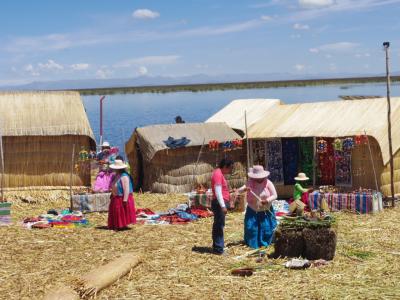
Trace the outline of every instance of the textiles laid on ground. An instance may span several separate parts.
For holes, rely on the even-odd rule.
[[[277,219],[281,219],[281,218],[289,213],[289,204],[287,201],[283,200],[276,200],[272,202],[272,206],[276,215]]]
[[[79,210],[86,213],[87,212],[104,212],[108,211],[108,209],[110,201],[110,197],[111,193],[95,193],[93,194],[86,194],[74,195],[72,196],[72,200],[73,210]]]
[[[382,198],[382,194],[378,192],[371,192],[342,193],[322,193],[316,192],[310,193],[309,198],[309,205],[310,209],[318,209],[320,205],[322,199],[324,196],[326,200],[331,211],[348,210],[357,213],[362,213],[362,214],[380,211],[383,209]]]
[[[11,203],[9,202],[0,202],[0,226],[4,226],[12,224],[11,223]]]
[[[186,138],[187,137],[183,137],[179,139],[176,139],[172,137],[168,137],[168,139],[164,141],[163,141],[166,146],[171,149],[174,149],[184,147],[188,144],[189,144],[191,140]]]
[[[49,210],[47,214],[43,214],[37,217],[31,217],[25,218],[23,222],[23,226],[29,229],[34,228],[38,229],[51,228],[51,227],[56,228],[73,228],[77,227],[88,226],[89,224],[88,220],[84,218],[83,214],[79,211],[75,211],[71,213],[67,209],[60,212],[53,210]]]
[[[193,207],[189,208],[187,204],[179,204],[175,209],[170,209],[166,212],[156,213],[151,210],[147,208],[136,209],[137,224],[158,225],[181,224],[185,224],[189,222],[197,220],[200,218],[212,217],[213,213],[206,208],[202,207]]]

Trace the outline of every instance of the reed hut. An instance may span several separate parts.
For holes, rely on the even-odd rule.
[[[208,119],[207,118],[206,123],[219,122],[223,122],[236,131],[240,135],[243,137],[245,134],[245,114],[246,112],[247,125],[248,127],[257,122],[260,118],[264,117],[269,110],[274,106],[281,104],[281,101],[278,99],[238,99],[231,102],[230,103]]]
[[[294,104],[287,105],[282,103],[271,106],[267,112],[248,128],[248,137],[250,141],[251,156],[254,163],[264,164],[267,168],[270,161],[281,164],[285,173],[286,165],[293,164],[293,160],[304,161],[301,152],[285,158],[285,153],[268,151],[268,144],[278,140],[277,145],[285,143],[290,144],[310,144],[314,151],[311,156],[311,168],[308,173],[314,185],[322,185],[315,164],[316,152],[316,144],[319,138],[327,138],[330,144],[335,138],[355,137],[366,134],[370,143],[364,142],[354,148],[351,152],[351,169],[352,177],[349,185],[343,186],[343,189],[352,190],[362,188],[378,189],[385,195],[390,196],[390,187],[389,154],[387,124],[387,106],[385,98],[371,98],[373,99],[347,100]],[[400,98],[392,98],[392,136],[393,144],[395,193],[400,193],[400,122],[396,122],[400,117]],[[282,178],[276,184],[278,192],[283,196],[290,196],[292,192],[292,185]],[[297,168],[291,168],[294,173],[305,170],[298,163]],[[244,113],[244,109],[236,112],[236,115]]]
[[[70,186],[70,177],[72,162],[72,154],[73,144],[75,144],[75,162],[78,162],[79,153],[83,147],[87,150],[95,148],[95,141],[79,92],[41,92],[0,92],[0,133],[2,137],[4,153],[4,187],[13,188],[40,186]],[[72,180],[73,186],[90,185],[90,173],[83,170],[78,172],[74,169]]]
[[[235,161],[233,175],[228,178],[231,187],[236,187],[244,183],[245,175],[245,154],[242,149],[236,149],[226,152],[221,147],[214,151],[209,149],[208,142],[215,140],[221,143],[241,138],[241,137],[224,123],[188,123],[184,124],[159,125],[137,128],[133,133],[130,139],[126,144],[125,149],[131,167],[131,171],[136,187],[148,191],[162,193],[182,193],[190,191],[200,184],[209,188],[211,173],[222,158],[227,157]],[[175,149],[168,148],[164,142],[168,137],[179,138],[185,137],[191,141],[186,146]]]

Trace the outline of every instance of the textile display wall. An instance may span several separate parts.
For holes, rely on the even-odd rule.
[[[333,139],[331,138],[317,138],[317,141],[322,140],[326,141],[326,151],[323,153],[317,153],[317,185],[335,185],[335,162],[334,158]]]
[[[284,182],[283,175],[283,169],[282,148],[282,144],[280,139],[271,139],[266,141],[266,146],[265,150],[266,154],[266,168],[270,173],[269,179],[275,184],[281,184]]]
[[[282,141],[283,164],[284,184],[287,185],[291,185],[295,184],[294,176],[295,178],[298,174],[299,152],[299,138],[283,138]]]
[[[300,138],[299,141],[299,172],[301,172],[306,173],[306,174],[309,178],[313,178],[314,170],[314,166],[313,162],[314,158],[314,143],[313,138]]]
[[[251,145],[252,149],[252,150],[253,165],[261,165],[265,167],[266,166],[265,147],[265,140],[253,140]]]
[[[340,186],[352,186],[352,182],[351,161],[351,152],[343,151],[335,151],[335,185]]]

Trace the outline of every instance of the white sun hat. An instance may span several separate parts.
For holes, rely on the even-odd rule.
[[[309,180],[309,176],[308,178],[305,173],[298,173],[298,176],[294,178],[295,180],[300,181],[305,181]]]
[[[248,175],[249,178],[258,179],[262,179],[267,177],[271,174],[269,173],[271,172],[264,170],[263,166],[259,165],[256,165],[252,167],[254,168],[250,168]]]
[[[121,160],[115,160],[115,162],[108,167],[115,170],[122,169],[126,169],[128,167],[127,164],[126,164]]]
[[[110,143],[106,141],[104,141],[101,146],[102,147],[110,147]]]

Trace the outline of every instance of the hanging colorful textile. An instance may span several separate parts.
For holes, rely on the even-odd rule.
[[[299,138],[299,166],[298,171],[301,172],[306,173],[309,178],[313,178],[314,171],[313,162],[314,158],[313,147],[314,147],[313,138]]]
[[[352,151],[350,150],[354,148],[354,141],[352,137],[348,137],[343,140],[343,151]]]
[[[269,179],[275,184],[283,184],[283,173],[282,150],[282,145],[280,139],[271,139],[266,141],[266,168],[270,173]]]
[[[335,151],[342,151],[343,143],[342,145],[342,140],[340,138],[336,138],[333,143],[333,147]]]
[[[328,144],[326,140],[322,139],[318,139],[316,145],[317,154],[318,153],[320,154],[325,153],[327,152]]]
[[[351,161],[351,152],[347,151],[345,151],[340,153],[340,159],[336,160],[335,163],[335,185],[338,186],[352,186],[352,182]]]
[[[317,158],[318,156],[317,171],[317,185],[334,185],[335,181],[335,165],[333,145],[333,138],[325,138],[323,139],[326,143],[326,148],[325,152],[319,152]]]
[[[251,141],[252,155],[252,164],[255,165],[259,165],[266,166],[265,144],[265,140],[253,140]]]
[[[210,150],[214,151],[218,150],[219,144],[220,143],[216,140],[212,140],[210,141],[209,141],[208,145]]]
[[[294,176],[295,178],[298,173],[299,150],[299,144],[297,138],[283,138],[282,141],[283,164],[284,180],[284,185],[291,185],[295,184]]]

